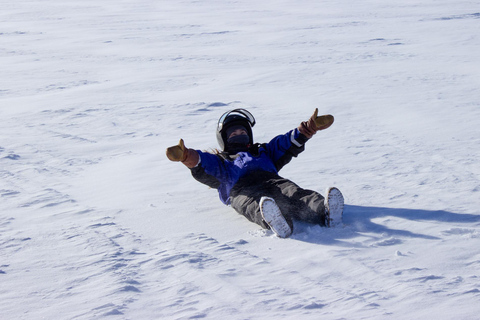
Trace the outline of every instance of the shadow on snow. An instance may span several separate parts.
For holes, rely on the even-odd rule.
[[[344,214],[344,227],[324,228],[306,223],[300,222],[295,222],[295,229],[292,239],[313,243],[328,245],[336,245],[346,247],[366,247],[365,242],[354,242],[346,240],[358,237],[370,237],[375,245],[383,246],[401,243],[406,238],[417,238],[429,240],[438,240],[442,238],[431,235],[420,233],[404,229],[397,229],[391,226],[395,223],[388,220],[397,218],[419,222],[424,222],[428,221],[432,222],[450,224],[476,224],[480,223],[480,215],[468,214],[461,214],[440,210],[434,211],[426,210],[395,208],[373,207],[350,205],[345,205]],[[376,223],[375,219],[381,219]]]

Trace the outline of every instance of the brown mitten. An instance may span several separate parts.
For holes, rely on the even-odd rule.
[[[199,162],[199,154],[195,150],[186,148],[182,138],[177,145],[167,148],[166,153],[168,159],[172,161],[181,161],[185,165],[190,168],[195,167]]]
[[[180,139],[179,144],[168,148],[167,147],[166,154],[169,160],[174,161],[183,161],[187,158],[187,154],[183,139]]]
[[[326,115],[318,116],[318,108],[316,108],[314,113],[308,121],[302,122],[298,129],[303,134],[308,138],[310,138],[318,131],[326,129],[332,125],[334,121],[334,117],[331,115]]]

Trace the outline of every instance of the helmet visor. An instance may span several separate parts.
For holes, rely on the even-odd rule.
[[[225,122],[226,119],[231,115],[238,115],[246,119],[249,123],[252,128],[256,124],[255,119],[252,114],[248,111],[244,109],[234,109],[223,114],[220,118],[218,122],[217,128],[217,132],[219,132],[223,129]]]

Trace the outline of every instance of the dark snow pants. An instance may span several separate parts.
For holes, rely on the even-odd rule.
[[[281,177],[273,173],[263,172],[259,173],[257,172],[241,179],[233,188],[230,195],[231,205],[237,212],[243,215],[249,220],[258,224],[264,228],[268,228],[262,217],[259,204],[261,197],[266,196],[274,199],[290,225],[293,219],[321,225],[325,227],[325,216],[324,197],[317,192],[301,188],[290,180]]]

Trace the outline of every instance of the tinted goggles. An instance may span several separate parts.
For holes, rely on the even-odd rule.
[[[248,111],[240,108],[241,109],[235,109],[227,112],[222,115],[218,121],[217,130],[219,132],[222,130],[225,123],[225,120],[230,116],[236,115],[240,116],[244,118],[249,122],[251,127],[252,127],[256,124],[255,119],[252,114]]]

